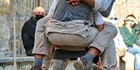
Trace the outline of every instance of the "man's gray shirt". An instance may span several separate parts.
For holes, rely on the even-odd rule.
[[[81,4],[80,2],[80,7],[76,8],[72,5],[69,6],[66,2],[68,0],[59,0],[58,3],[58,4],[55,10],[54,14],[53,19],[60,21],[64,21],[62,22],[67,21],[76,20],[80,19],[79,20],[87,19],[93,10],[92,11],[92,7],[91,7],[86,4],[82,2]]]
[[[86,20],[85,22],[86,18],[88,21],[90,17],[91,19],[91,14],[93,10],[92,11],[92,7],[91,7],[86,4],[82,2],[81,4],[80,2],[80,7],[76,8],[73,6],[71,5],[70,7],[66,2],[66,0],[59,0],[58,3],[58,4],[55,10],[54,15],[52,20],[47,23],[47,35],[50,32],[63,33],[68,34],[72,34],[79,35],[85,38],[89,36],[90,29],[87,27],[93,25],[93,22],[85,24]],[[65,22],[66,21],[68,22]]]

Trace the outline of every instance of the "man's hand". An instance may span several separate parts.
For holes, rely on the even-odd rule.
[[[80,6],[80,1],[82,0],[67,0],[67,3],[69,6],[72,5],[76,8]]]
[[[126,50],[123,48],[116,48],[116,52],[118,53],[119,57],[121,57],[121,58],[125,56]]]

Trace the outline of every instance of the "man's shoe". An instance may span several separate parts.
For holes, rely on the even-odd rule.
[[[74,66],[76,70],[92,70],[93,69],[92,62],[93,61],[87,61],[86,58],[81,58],[81,60],[77,60],[74,64]]]
[[[110,3],[109,7],[104,11],[99,12],[103,15],[101,16],[108,17],[110,15],[113,5],[115,1],[116,0],[112,0],[111,5]]]
[[[30,70],[42,70],[41,66],[34,65]]]
[[[53,59],[50,64],[49,69],[50,70],[64,70],[64,61],[55,59]]]
[[[98,70],[98,69],[97,65],[93,63],[93,70]]]

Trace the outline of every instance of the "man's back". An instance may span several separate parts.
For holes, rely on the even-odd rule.
[[[65,2],[68,0],[59,0],[58,4],[55,10],[55,15],[54,13],[53,19],[55,19],[61,21],[69,21],[73,20],[82,19],[82,20],[87,18],[91,13],[93,11],[91,7],[86,4],[82,2],[81,2],[79,7],[77,8],[75,8],[75,7],[71,5],[70,6]]]

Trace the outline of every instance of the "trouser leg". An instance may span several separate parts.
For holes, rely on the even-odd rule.
[[[135,54],[135,67],[134,65],[135,69],[136,70],[140,70],[140,55],[139,54]]]
[[[113,39],[106,48],[103,53],[102,52],[101,58],[103,65],[104,70],[116,70],[117,63],[116,54],[115,47]]]
[[[98,51],[99,49],[101,53],[107,48],[109,44],[113,39],[116,35],[117,34],[117,30],[115,26],[110,23],[106,23],[104,26],[104,28],[101,32],[100,31],[90,45],[90,47],[93,47],[98,49]]]
[[[101,54],[102,57],[103,67],[108,70],[112,70],[116,69],[116,67],[117,63],[115,62],[117,62],[116,59],[115,45],[113,39],[116,35],[117,33],[117,29],[112,25],[108,23],[104,25],[104,29],[100,32],[99,32],[94,40],[90,45],[90,46],[99,49],[97,50],[101,50],[100,51],[102,55]]]

